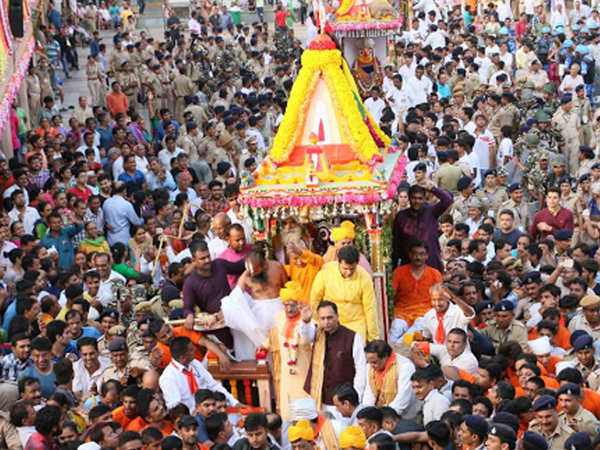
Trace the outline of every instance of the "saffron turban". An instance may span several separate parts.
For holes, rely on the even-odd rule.
[[[314,435],[313,430],[308,420],[300,420],[294,426],[290,426],[288,430],[288,436],[291,443],[301,440],[310,441],[314,441]]]
[[[355,239],[355,228],[354,224],[350,221],[346,221],[341,222],[340,227],[332,229],[331,237],[334,242],[338,242],[345,239]]]
[[[339,436],[339,444],[342,449],[352,448],[352,447],[361,449],[366,446],[366,437],[362,429],[358,426],[353,425],[348,427],[341,432]]]
[[[280,289],[280,298],[283,303],[290,301],[295,301],[302,302],[302,287],[299,282],[295,281],[288,281],[285,285],[285,287]]]

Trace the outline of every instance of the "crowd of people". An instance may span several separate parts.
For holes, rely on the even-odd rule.
[[[390,248],[390,333],[381,329],[371,265],[360,242],[361,224],[356,217],[331,218],[330,240],[323,249],[313,227],[292,215],[281,216],[269,242],[253,242],[253,222],[239,201],[240,192],[271,148],[306,46],[319,31],[313,13],[276,4],[274,24],[264,23],[264,1],[257,1],[258,23],[235,23],[228,4],[194,3],[189,20],[167,14],[163,41],[135,25],[146,5],[140,0],[137,5],[50,1],[47,24],[34,29],[38,45],[26,78],[27,104],[13,104],[10,121],[13,151],[10,158],[0,154],[0,340],[0,448],[33,450],[78,449],[310,449],[385,450],[415,448],[480,450],[600,449],[600,116],[597,112],[600,74],[600,14],[595,4],[557,0],[548,8],[544,2],[440,2],[424,0],[409,4],[403,30],[394,33],[388,55],[368,70],[383,68],[381,83],[368,86],[363,103],[407,161],[395,201]],[[228,374],[244,359],[269,366],[273,405],[257,405],[255,387],[221,383],[216,374]],[[88,88],[73,106],[65,102],[72,70],[84,70]],[[293,18],[306,22],[304,43],[294,36]]]

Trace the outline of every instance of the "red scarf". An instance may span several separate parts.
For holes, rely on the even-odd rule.
[[[185,368],[183,365],[180,371],[187,377],[188,385],[192,395],[196,394],[194,393],[199,389],[198,384],[196,379],[192,371]],[[178,367],[173,364],[173,365],[176,369]]]
[[[435,337],[434,338],[436,343],[443,344],[445,340],[445,332],[443,323],[443,319],[444,315],[436,311],[436,317],[438,321],[438,325],[435,333]]]

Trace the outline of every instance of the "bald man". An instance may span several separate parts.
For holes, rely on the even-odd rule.
[[[208,241],[208,246],[211,258],[211,259],[215,259],[220,255],[228,248],[227,233],[229,227],[231,223],[229,216],[225,213],[221,212],[214,216],[211,229],[214,237]]]

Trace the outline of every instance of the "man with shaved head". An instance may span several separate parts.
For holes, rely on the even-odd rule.
[[[231,224],[231,221],[229,217],[226,213],[220,212],[215,215],[212,222],[212,226],[213,238],[208,241],[208,246],[211,258],[211,259],[215,259],[225,251],[228,247],[227,234],[228,229]]]

